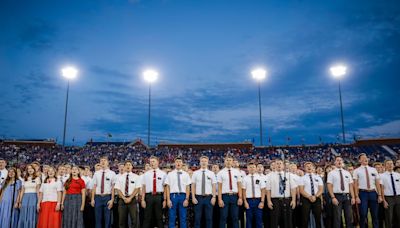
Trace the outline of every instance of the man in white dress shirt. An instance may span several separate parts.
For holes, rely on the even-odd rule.
[[[109,169],[109,163],[107,157],[101,157],[100,160],[101,169],[94,173],[93,180],[91,204],[95,209],[96,228],[102,228],[102,220],[105,228],[111,228],[111,210],[113,206],[114,198],[114,185],[116,176],[115,172]]]
[[[288,172],[284,171],[285,169],[283,161],[278,158],[275,162],[275,166],[276,172],[271,172],[268,177],[266,188],[266,191],[268,207],[272,210],[271,212],[270,227],[275,228],[279,227],[284,228],[292,228],[292,216],[293,210],[296,205],[296,194],[297,184],[294,175]]]
[[[163,227],[162,213],[162,209],[166,207],[166,200],[167,198],[165,194],[165,182],[167,175],[165,172],[159,169],[159,161],[157,157],[151,155],[150,159],[150,163],[151,169],[144,173],[142,179],[142,195],[141,204],[144,209],[144,215],[143,228],[149,228],[153,227],[153,222],[158,227]]]
[[[355,194],[357,203],[360,204],[359,210],[360,214],[360,228],[365,228],[367,221],[368,208],[371,215],[373,227],[378,228],[379,227],[378,212],[378,203],[382,202],[382,196],[380,186],[380,178],[378,173],[376,169],[368,165],[369,160],[365,153],[359,154],[359,161],[361,166],[354,170],[353,174]]]
[[[175,169],[167,174],[167,177],[165,181],[166,188],[167,204],[169,208],[169,228],[175,228],[175,224],[177,215],[179,210],[179,223],[181,228],[187,228],[187,207],[189,203],[191,178],[188,173],[182,170],[183,162],[182,158],[178,157],[175,160]]]
[[[232,224],[232,228],[238,228],[238,206],[241,206],[243,203],[241,187],[241,174],[237,169],[233,168],[233,157],[229,155],[225,157],[225,168],[221,170],[217,175],[218,189],[218,203],[220,207],[220,219],[219,228],[225,228],[227,221],[228,216],[228,212],[230,212]]]
[[[384,202],[385,214],[385,227],[393,227],[394,218],[400,218],[400,174],[393,171],[394,165],[393,160],[386,160],[385,163],[386,172],[381,175],[381,183],[383,187]]]
[[[238,218],[240,223],[240,227],[244,227],[245,225],[245,223],[244,215],[245,209],[243,203],[240,207],[239,205],[239,211]],[[233,167],[237,169],[241,174],[241,179],[243,180],[246,175],[246,173],[245,171],[240,169],[240,164],[238,159],[234,158]],[[228,227],[230,227],[230,224],[228,223]],[[229,222],[231,221],[227,221]]]
[[[6,168],[7,163],[6,160],[2,159],[0,159],[0,187],[5,180],[6,180],[8,173],[7,169]]]
[[[200,228],[202,219],[202,215],[204,214],[206,228],[212,228],[212,222],[213,208],[215,204],[216,200],[216,177],[214,173],[208,169],[208,162],[209,160],[207,156],[200,156],[200,169],[195,171],[192,176],[192,201],[194,205],[195,223],[194,222],[195,228]]]
[[[124,173],[119,176],[116,181],[115,188],[118,193],[119,198],[118,203],[118,216],[119,228],[123,228],[127,227],[128,221],[128,213],[130,216],[131,228],[136,228],[138,224],[137,221],[137,202],[136,198],[139,192],[141,186],[140,177],[132,172],[133,166],[132,161],[126,161],[124,165]]]
[[[315,220],[316,228],[321,228],[321,217],[322,209],[321,196],[323,193],[323,182],[322,178],[318,175],[314,174],[313,171],[316,168],[312,162],[306,162],[304,165],[306,174],[300,178],[300,185],[299,189],[301,196],[302,208],[301,206],[302,212],[302,227],[309,227],[310,212],[311,210]]]
[[[256,173],[256,163],[250,161],[247,166],[249,174],[244,177],[242,185],[243,192],[244,206],[246,210],[246,228],[252,228],[254,223],[256,228],[262,228],[263,224],[263,220],[262,217],[265,199],[265,190],[266,184],[262,176]]]
[[[352,209],[351,205],[354,205],[355,201],[354,191],[353,186],[353,179],[350,173],[344,169],[343,170],[344,165],[343,160],[340,156],[336,156],[335,161],[335,169],[334,169],[328,173],[327,182],[327,186],[330,196],[332,200],[333,208],[333,227],[341,227],[342,217],[342,211],[344,211],[345,222],[347,228],[353,227],[352,220]]]

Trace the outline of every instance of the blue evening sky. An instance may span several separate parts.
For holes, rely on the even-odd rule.
[[[261,86],[265,144],[270,137],[273,144],[283,144],[288,136],[292,143],[319,143],[319,136],[325,142],[334,142],[341,131],[339,106],[338,81],[329,76],[329,65],[345,62],[350,70],[342,82],[345,127],[348,141],[355,136],[364,138],[379,137],[400,137],[400,2],[392,0],[378,1],[371,0],[357,1],[265,0],[261,1],[245,0],[240,1],[204,0],[111,0],[83,1],[1,0],[0,8],[0,138],[55,138],[61,143],[67,82],[60,75],[60,69],[69,63],[80,69],[79,78],[71,82],[67,138],[67,143],[83,143],[89,140],[106,140],[108,132],[112,134],[112,141],[127,141],[139,138],[146,139],[147,123],[148,85],[142,79],[142,71],[150,66],[160,72],[160,79],[153,85],[152,144],[163,141],[178,142],[234,142],[254,139],[258,145],[259,139],[257,84],[249,73],[257,65],[268,69],[268,77]]]

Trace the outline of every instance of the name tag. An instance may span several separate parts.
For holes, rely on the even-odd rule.
[[[136,182],[132,181],[130,183],[134,184]]]
[[[375,177],[377,175],[374,173],[372,173],[372,176]]]
[[[35,180],[32,180],[32,183],[35,183]]]
[[[319,182],[319,180],[317,179],[313,179],[316,181],[314,182]]]
[[[259,184],[260,182],[260,180],[256,180],[256,184]]]
[[[211,177],[207,176],[207,179],[210,180],[211,180]]]
[[[233,177],[237,179],[238,177],[239,176],[235,176]]]
[[[398,179],[396,179],[396,182],[399,182],[400,180]]]
[[[349,177],[350,176],[346,176],[344,177],[348,179]]]
[[[156,179],[160,180],[163,178],[159,177]]]
[[[106,178],[106,181],[110,181],[110,179],[108,178]]]

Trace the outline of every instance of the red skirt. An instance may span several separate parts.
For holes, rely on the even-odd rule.
[[[44,202],[40,204],[40,209],[38,221],[37,228],[60,228],[62,223],[61,224],[61,220],[62,216],[61,211],[56,211],[56,208],[57,202]]]

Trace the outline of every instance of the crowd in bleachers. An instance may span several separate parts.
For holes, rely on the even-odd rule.
[[[270,147],[246,149],[208,149],[204,150],[194,149],[186,149],[162,147],[149,149],[145,147],[125,144],[126,145],[117,145],[104,143],[95,145],[87,144],[81,147],[77,146],[66,147],[66,152],[63,152],[61,146],[54,146],[48,147],[25,145],[0,145],[0,151],[1,157],[7,160],[12,164],[18,161],[18,163],[25,164],[37,161],[43,164],[53,165],[64,164],[88,165],[93,166],[97,161],[97,157],[107,156],[110,160],[110,164],[113,169],[117,168],[119,162],[127,160],[132,160],[134,166],[142,168],[148,158],[152,155],[159,157],[163,166],[170,166],[174,161],[174,157],[181,156],[190,167],[196,166],[198,162],[198,158],[202,155],[208,156],[213,163],[218,164],[222,164],[224,155],[227,153],[232,154],[243,165],[250,160],[255,160],[261,163],[267,163],[276,158],[283,158],[301,164],[306,161],[311,161],[318,165],[323,166],[332,162],[336,154],[340,154],[344,158],[347,163],[357,163],[357,154],[366,153],[369,157],[371,161],[384,161],[386,157],[394,159],[397,157],[381,150],[382,148],[375,146],[368,146],[358,147],[349,145],[347,146],[331,144],[332,145],[308,146],[290,146]],[[400,147],[393,145],[393,150],[398,152]]]

